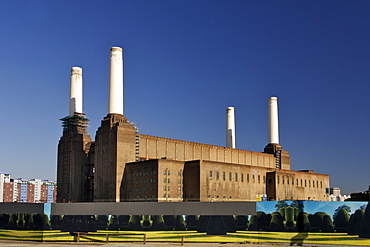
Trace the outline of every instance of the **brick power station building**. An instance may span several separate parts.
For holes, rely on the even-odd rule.
[[[263,152],[254,152],[235,148],[235,136],[234,107],[227,107],[226,147],[210,145],[173,139],[140,134],[137,128],[123,116],[123,65],[122,48],[112,47],[110,55],[110,73],[108,114],[103,119],[96,133],[95,142],[91,139],[86,129],[88,121],[82,110],[82,68],[72,67],[69,116],[63,118],[63,134],[59,142],[57,176],[58,185],[57,202],[83,202],[158,201],[162,202],[203,201],[245,201],[268,200],[309,200],[324,201],[328,200],[329,176],[311,171],[291,171],[289,153],[279,145],[277,97],[269,98],[269,141]]]

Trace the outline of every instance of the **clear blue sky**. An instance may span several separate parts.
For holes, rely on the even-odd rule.
[[[0,171],[10,173],[12,177],[55,179],[57,146],[62,130],[60,118],[68,115],[69,80],[71,66],[83,67],[84,89],[84,111],[91,120],[89,132],[93,139],[102,119],[107,113],[107,99],[109,71],[109,49],[113,46],[123,47],[125,55],[125,116],[137,125],[141,133],[223,146],[225,145],[225,114],[227,106],[234,106],[236,114],[236,148],[262,152],[267,142],[267,102],[269,97],[277,96],[279,101],[280,139],[282,147],[290,152],[292,170],[308,169],[331,175],[331,186],[341,187],[343,193],[366,190],[370,182],[370,113],[370,1],[238,1],[161,0],[99,1],[0,1],[0,114]]]

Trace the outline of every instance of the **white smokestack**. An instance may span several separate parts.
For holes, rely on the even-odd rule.
[[[70,88],[70,103],[69,116],[74,116],[75,112],[79,113],[83,112],[82,108],[83,102],[82,104],[83,99],[82,84],[82,68],[78,67],[72,67],[71,71]]]
[[[108,113],[114,113],[123,115],[123,63],[122,48],[118,47],[112,47],[110,50],[110,75],[109,92],[109,96]]]
[[[233,148],[235,148],[235,120],[234,107],[228,107],[226,111],[226,147]]]
[[[268,143],[271,144],[279,144],[279,137],[278,118],[278,112],[277,97],[271,97],[269,98],[268,117],[268,127],[269,137]]]

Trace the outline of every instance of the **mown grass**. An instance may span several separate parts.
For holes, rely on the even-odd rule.
[[[98,233],[114,233],[137,234],[146,234],[146,242],[181,242],[181,236],[184,236],[185,243],[193,242],[224,243],[290,243],[297,242],[308,244],[320,244],[364,246],[370,246],[370,239],[362,239],[355,235],[348,235],[345,233],[308,233],[286,232],[273,232],[251,231],[239,231],[235,233],[229,233],[226,235],[206,235],[206,233],[198,233],[195,231],[98,231]],[[19,240],[60,242],[64,241],[71,242],[77,239],[68,232],[62,232],[58,230],[35,231],[21,230],[2,230],[0,232],[0,239]],[[114,235],[109,237],[109,241],[116,242],[143,242],[143,236],[139,235]],[[105,235],[89,235],[85,236],[81,236],[80,241],[100,241],[105,242]]]

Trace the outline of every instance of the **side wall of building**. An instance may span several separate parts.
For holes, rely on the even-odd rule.
[[[150,159],[159,159],[163,158],[184,161],[201,160],[205,160],[253,166],[271,168],[276,168],[276,159],[273,154],[263,153],[237,149],[192,142],[160,137],[140,134],[140,158],[145,160]],[[290,169],[290,165],[284,167]]]

